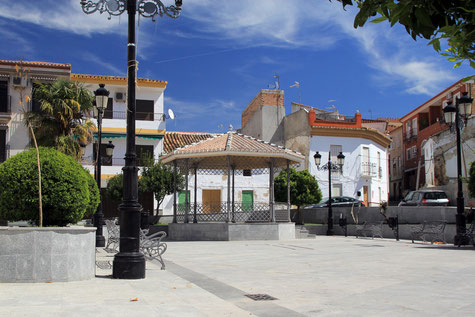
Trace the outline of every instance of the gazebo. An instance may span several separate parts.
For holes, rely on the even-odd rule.
[[[287,203],[274,203],[274,175],[279,171],[304,162],[304,156],[297,152],[232,131],[222,134],[216,135],[205,140],[178,148],[161,157],[161,162],[166,165],[173,165],[175,180],[178,172],[185,174],[185,192],[188,193],[188,180],[190,174],[194,174],[194,200],[192,203],[186,193],[184,205],[178,206],[176,190],[173,196],[173,222],[169,226],[169,233],[171,238],[177,240],[230,240],[294,238],[294,227],[290,220],[290,189],[288,180]],[[254,175],[269,173],[269,201],[250,204],[235,201],[235,190],[234,183],[235,175],[250,172]],[[197,203],[197,193],[198,175],[227,175],[227,201],[214,203]]]

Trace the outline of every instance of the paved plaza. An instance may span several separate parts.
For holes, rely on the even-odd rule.
[[[111,269],[97,269],[97,278],[89,281],[64,283],[16,284],[0,284],[0,316],[228,316],[475,316],[475,248],[470,247],[456,248],[450,245],[412,244],[408,241],[380,240],[319,236],[315,239],[276,241],[195,242],[168,242],[168,249],[164,257],[168,268],[161,271],[158,263],[147,262],[147,277],[143,280],[114,280],[109,277]],[[277,299],[265,301],[254,301],[245,294],[266,294]],[[97,259],[103,264],[112,259],[113,255],[100,251]]]

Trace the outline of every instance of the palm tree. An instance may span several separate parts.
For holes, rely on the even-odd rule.
[[[31,123],[39,145],[53,147],[59,151],[79,159],[80,148],[79,141],[88,142],[92,139],[92,129],[95,125],[84,116],[93,108],[93,98],[90,92],[81,84],[76,82],[71,82],[63,79],[59,79],[51,84],[38,83],[33,90],[33,99],[40,104],[40,111],[31,111],[26,114],[26,119]]]

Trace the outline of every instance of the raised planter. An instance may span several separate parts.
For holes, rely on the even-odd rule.
[[[0,282],[58,282],[87,280],[95,277],[95,234],[96,228],[68,227],[49,227],[45,228],[31,227],[0,227]]]

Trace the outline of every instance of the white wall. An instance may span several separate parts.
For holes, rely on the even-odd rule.
[[[241,202],[242,198],[241,194],[243,190],[254,190],[254,202],[258,202],[269,203],[269,174],[264,174],[262,175],[255,175],[251,176],[235,175],[235,202]],[[197,202],[202,203],[202,190],[213,189],[221,189],[221,202],[227,202],[227,175],[201,175],[198,171],[197,188]],[[167,195],[159,208],[163,209],[163,215],[173,215],[173,195]],[[193,203],[195,198],[194,195],[194,175],[190,175],[189,180],[190,202]]]
[[[310,142],[309,163],[309,172],[317,178],[323,197],[328,197],[328,171],[319,171],[315,165],[313,157],[317,150],[322,156],[321,165],[327,164],[330,149],[330,145],[341,145],[343,153],[345,156],[345,162],[342,175],[332,174],[332,184],[342,184],[342,190],[343,196],[347,196],[357,198],[357,192],[360,191],[362,196],[358,198],[363,200],[363,185],[369,186],[369,193],[368,201],[375,205],[388,200],[388,190],[389,186],[387,156],[387,149],[369,140],[360,138],[317,136],[312,136]],[[377,152],[381,152],[381,160],[382,174],[380,179],[377,174],[375,177],[362,177],[361,159],[364,146],[369,147],[370,159],[370,163],[377,163]]]

